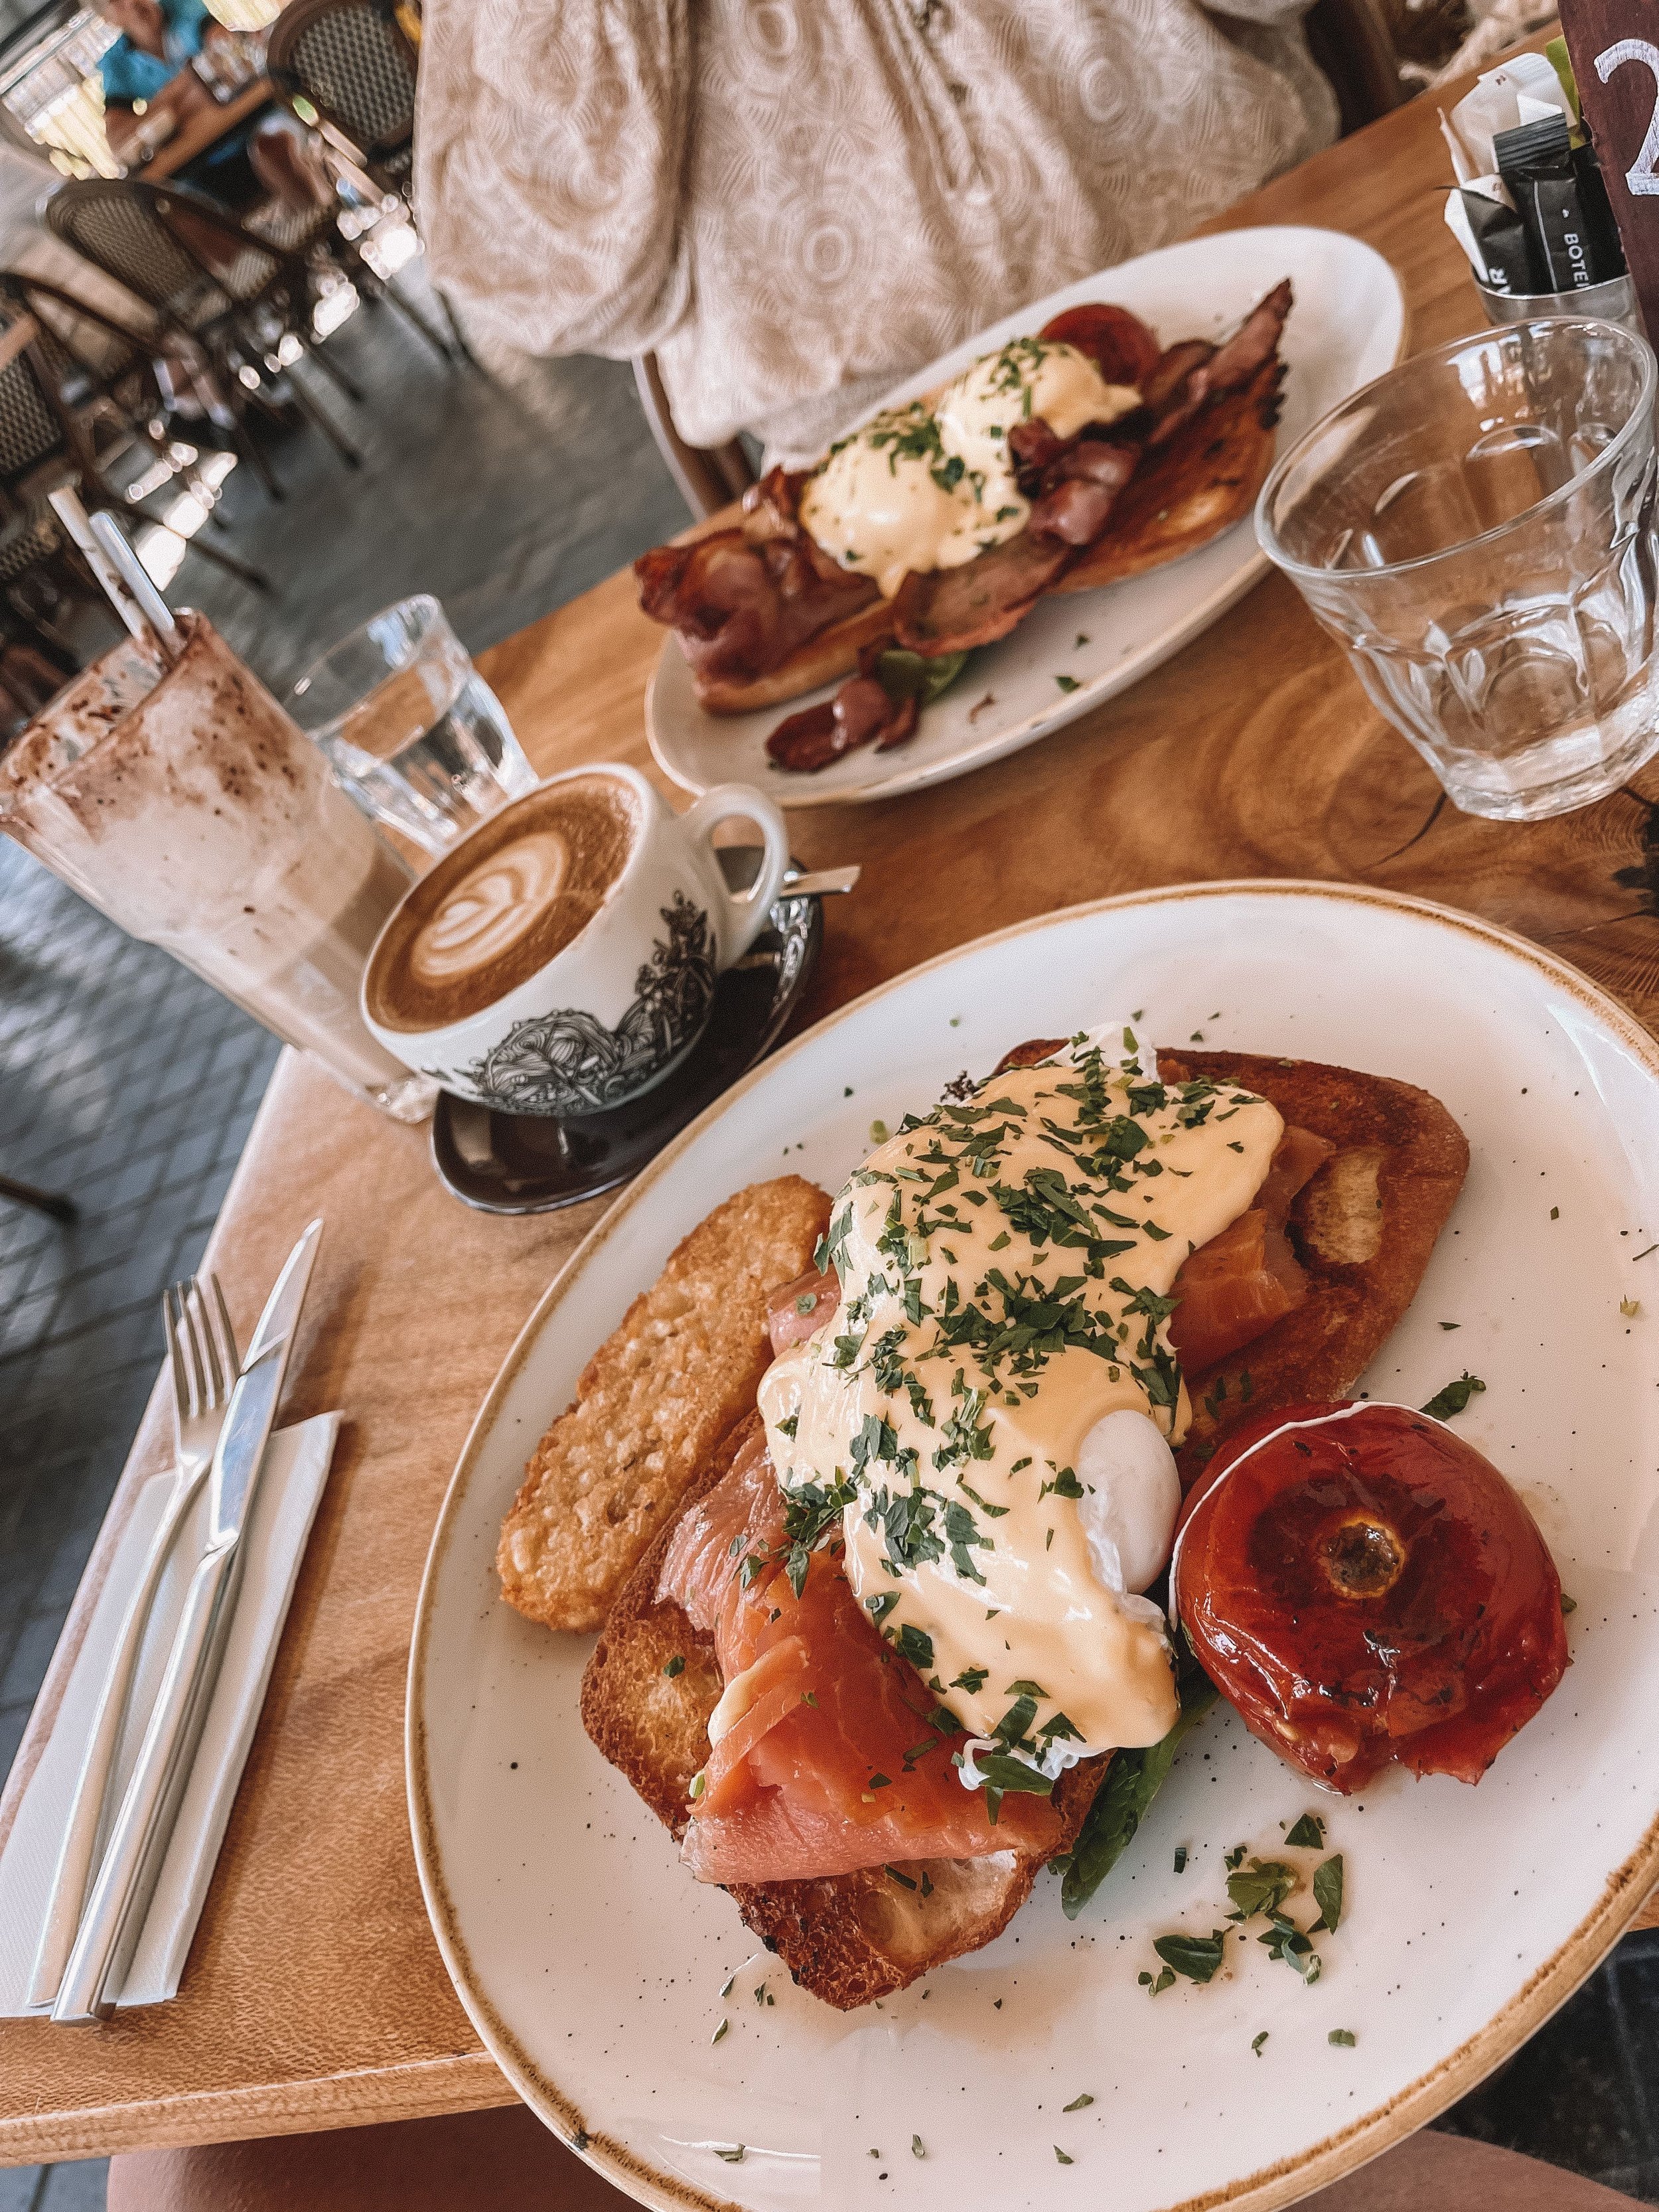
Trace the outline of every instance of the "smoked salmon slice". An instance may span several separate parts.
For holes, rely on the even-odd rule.
[[[859,1602],[840,1565],[840,1545],[790,1557],[783,1500],[763,1435],[755,1437],[720,1484],[681,1517],[665,1558],[657,1589],[713,1637],[726,1691],[711,1723],[712,1747],[683,1846],[683,1857],[700,1881],[749,1884],[827,1876],[895,1862],[977,1856],[1012,1848],[1046,1855],[1061,1843],[1061,1818],[1045,1796],[1009,1791],[994,1808],[984,1790],[963,1788],[952,1758],[966,1743],[915,1667],[884,1641]]]
[[[1199,1373],[1255,1339],[1302,1304],[1307,1294],[1307,1279],[1291,1247],[1285,1226],[1290,1204],[1335,1147],[1325,1139],[1301,1127],[1286,1127],[1253,1205],[1229,1227],[1191,1255],[1176,1278],[1171,1292],[1179,1301],[1169,1321],[1170,1341],[1188,1374]]]
[[[840,1298],[840,1283],[833,1269],[813,1267],[774,1291],[769,1297],[767,1316],[769,1334],[775,1358],[815,1333],[836,1310]]]

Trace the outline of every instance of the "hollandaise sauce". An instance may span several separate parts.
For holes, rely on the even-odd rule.
[[[1031,507],[1019,490],[1007,433],[1019,422],[1040,417],[1062,440],[1092,424],[1109,424],[1140,404],[1135,387],[1108,385],[1093,362],[1070,345],[1025,337],[979,359],[934,398],[884,411],[836,445],[800,496],[799,518],[817,544],[842,566],[873,577],[885,597],[895,596],[906,574],[958,567],[1026,527]]]
[[[1162,1614],[1123,1583],[1122,1498],[1112,1497],[1115,1457],[1100,1441],[1129,1431],[1165,1462],[1189,1422],[1186,1390],[1167,1335],[1173,1283],[1186,1258],[1244,1212],[1265,1178],[1284,1123],[1268,1103],[1226,1083],[1163,1084],[1127,1028],[1110,1053],[1082,1038],[1060,1060],[1005,1073],[905,1126],[865,1161],[836,1200],[827,1240],[842,1300],[825,1328],[775,1362],[759,1392],[773,1463],[806,1540],[841,1522],[846,1573],[861,1605],[964,1726],[1049,1772],[1073,1756],[1158,1742],[1173,1724],[1177,1706]],[[1167,1559],[1171,1506],[1156,1558]]]

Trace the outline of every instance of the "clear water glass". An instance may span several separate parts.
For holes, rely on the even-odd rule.
[[[368,812],[435,857],[512,798],[532,790],[538,781],[494,694],[477,674],[434,597],[421,593],[383,610],[316,661],[294,686],[288,703],[292,716],[324,751],[341,783]]]
[[[1465,337],[1413,358],[1340,404],[1281,459],[1261,491],[1255,520],[1260,542],[1345,648],[1370,700],[1427,760],[1455,805],[1473,815],[1523,821],[1563,813],[1607,795],[1659,749],[1659,659],[1656,659],[1656,357],[1640,336],[1607,320],[1563,319],[1522,323]]]

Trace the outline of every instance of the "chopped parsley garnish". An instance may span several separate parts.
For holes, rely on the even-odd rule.
[[[1295,1869],[1285,1863],[1252,1858],[1249,1868],[1230,1873],[1225,1887],[1235,1910],[1230,1917],[1240,1923],[1263,1913],[1273,1914],[1294,1889],[1298,1879]]]
[[[1310,1935],[1300,1930],[1293,1921],[1279,1911],[1268,1913],[1269,1928],[1256,1939],[1267,1948],[1269,1959],[1288,1964],[1310,1986],[1319,1978],[1322,1963],[1310,1940]]]
[[[1226,1929],[1216,1929],[1206,1937],[1178,1933],[1154,1938],[1152,1948],[1169,1970],[1203,1985],[1211,1981],[1223,1962]]]
[[[1315,1898],[1322,1914],[1311,1932],[1327,1931],[1334,1932],[1340,1923],[1344,1907],[1344,1862],[1339,1853],[1316,1869],[1312,1884]]]
[[[671,1679],[676,1678],[684,1671],[685,1661],[683,1655],[675,1654],[663,1666],[661,1671],[664,1675]]]
[[[1352,2031],[1343,2028],[1338,2028],[1328,2032],[1328,2045],[1337,2047],[1352,2048],[1356,2046],[1357,2038]]]
[[[1464,1411],[1473,1395],[1485,1392],[1486,1386],[1484,1381],[1465,1370],[1459,1378],[1445,1386],[1420,1408],[1423,1413],[1437,1419],[1448,1420]]]
[[[1285,1845],[1290,1848],[1308,1849],[1322,1849],[1325,1834],[1325,1824],[1322,1817],[1310,1814],[1305,1814],[1299,1817],[1285,1838]]]
[[[1269,2031],[1261,2031],[1253,2037],[1250,2046],[1254,2055],[1260,2057],[1263,2048],[1269,2039]]]

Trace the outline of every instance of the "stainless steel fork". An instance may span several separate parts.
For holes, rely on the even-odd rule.
[[[163,1297],[163,1311],[173,1388],[177,1456],[173,1484],[126,1612],[86,1750],[55,1875],[31,1983],[30,2004],[51,2006],[58,1994],[82,1911],[133,1674],[162,1573],[175,1539],[208,1474],[240,1361],[217,1276],[210,1276],[211,1305],[197,1278],[173,1285]]]

